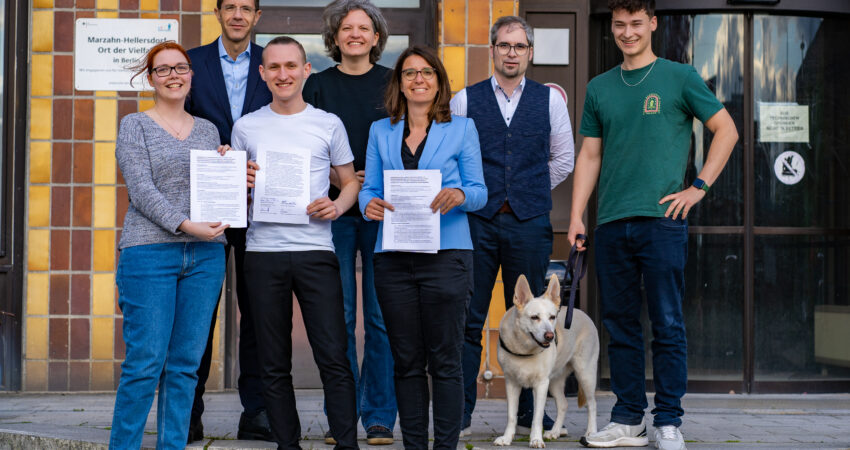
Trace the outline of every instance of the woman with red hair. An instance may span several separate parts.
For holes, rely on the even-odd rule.
[[[134,77],[143,74],[154,90],[155,106],[149,110],[128,115],[121,121],[116,147],[116,157],[127,186],[129,202],[119,245],[120,253],[116,276],[123,319],[123,336],[126,352],[114,408],[109,448],[140,448],[146,421],[157,387],[159,391],[157,407],[157,449],[185,448],[197,371],[204,350],[212,315],[224,277],[224,224],[190,221],[189,149],[219,150],[222,154],[229,149],[219,145],[218,131],[212,123],[184,112],[184,103],[191,87],[192,73],[189,57],[179,44],[169,41],[155,45],[137,65]]]

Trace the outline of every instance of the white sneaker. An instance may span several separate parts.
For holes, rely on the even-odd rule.
[[[677,426],[671,425],[659,427],[655,430],[656,448],[663,450],[687,450],[682,435]]]
[[[463,437],[470,436],[472,433],[471,426],[465,428],[460,431],[459,437]]]
[[[646,427],[643,422],[637,425],[628,425],[611,422],[601,430],[587,436],[583,436],[580,440],[581,444],[588,447],[602,448],[621,447],[639,447],[648,446],[649,442],[647,436]]]

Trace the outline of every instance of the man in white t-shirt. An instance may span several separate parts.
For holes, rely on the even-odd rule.
[[[259,145],[310,151],[310,203],[304,213],[310,216],[307,225],[253,221],[253,206],[249,211],[244,273],[254,317],[267,413],[279,449],[299,449],[300,427],[292,382],[292,293],[297,296],[308,336],[321,377],[327,406],[330,432],[337,442],[336,449],[358,449],[356,438],[355,384],[346,353],[347,339],[338,261],[334,253],[330,223],[354,204],[360,187],[353,168],[353,158],[343,123],[337,116],[313,107],[303,102],[302,87],[311,69],[301,44],[289,37],[281,36],[269,42],[264,51],[260,73],[272,94],[272,103],[239,119],[232,130],[232,145],[234,149],[247,151],[251,167],[260,170],[255,163]],[[333,201],[328,198],[330,167],[335,169],[341,188],[341,194]]]

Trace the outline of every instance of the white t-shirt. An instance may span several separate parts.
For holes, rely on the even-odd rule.
[[[256,160],[258,147],[261,143],[310,149],[311,153],[310,172],[310,197],[311,201],[328,195],[330,167],[343,165],[354,161],[343,123],[338,117],[308,104],[304,111],[290,115],[282,115],[274,112],[268,105],[237,120],[232,131],[232,148],[247,151],[249,160]],[[252,221],[252,206],[249,210],[246,251],[266,252],[324,250],[334,251],[332,240],[331,221],[311,218],[308,224],[287,224]]]

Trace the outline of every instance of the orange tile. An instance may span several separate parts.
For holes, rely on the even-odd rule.
[[[515,0],[494,0],[493,5],[493,12],[491,18],[491,23],[496,21],[500,17],[504,16],[515,15]]]
[[[28,271],[44,271],[48,270],[49,264],[49,230],[43,229],[29,229],[27,250]]]
[[[52,95],[53,89],[52,85],[53,77],[53,57],[49,54],[33,54],[31,62],[31,72],[32,76],[31,85],[31,96],[48,96]]]
[[[40,98],[32,98],[30,101],[31,114],[30,125],[30,138],[38,140],[47,140],[51,139],[52,125],[52,103],[50,99]]]
[[[49,183],[51,176],[51,144],[48,142],[30,142],[30,183]]]
[[[221,33],[221,27],[215,16],[211,14],[205,14],[201,16],[201,43],[209,43],[216,39]],[[212,9],[203,8],[204,11],[211,11]]]
[[[100,11],[96,12],[96,18],[102,19],[107,18],[118,18],[119,16],[117,11]]]
[[[115,279],[113,273],[96,273],[92,275],[92,315],[105,315],[112,316],[114,313],[114,305]]]
[[[94,146],[94,175],[93,182],[96,184],[107,184],[114,185],[116,181],[116,169],[115,146],[113,143],[96,143]]]
[[[92,359],[97,360],[111,360],[115,357],[113,356],[114,320],[111,318],[92,318],[92,332],[91,351]]]
[[[483,0],[471,0],[468,4],[469,11],[468,15],[468,21],[467,42],[470,44],[489,44],[490,7],[490,2]]]
[[[95,230],[93,233],[93,270],[98,271],[115,271],[115,232],[112,230]]]
[[[444,44],[464,44],[466,39],[466,30],[465,26],[466,16],[466,4],[465,0],[443,0],[443,6],[444,10],[443,15]]]
[[[95,113],[94,117],[95,121],[95,141],[115,141],[117,130],[117,100],[111,99],[95,99]]]
[[[48,355],[48,318],[27,317],[26,322],[26,338],[25,355],[26,359],[47,359]]]
[[[28,210],[28,222],[30,227],[44,227],[49,226],[50,206],[50,190],[49,186],[37,185],[29,187]]]
[[[32,52],[49,52],[53,50],[53,11],[49,10],[32,11]]]
[[[497,351],[499,344],[499,331],[488,331],[489,343],[489,348],[484,350],[489,352],[488,359],[490,366],[489,368],[494,375],[495,376],[499,376],[504,375],[497,359]]]
[[[94,391],[114,391],[114,380],[113,382],[114,368],[112,362],[92,362],[91,367],[91,389]]]
[[[27,274],[27,289],[26,316],[41,315],[48,315],[49,293],[48,288],[49,278],[47,273],[39,273],[31,272]]]
[[[39,361],[27,360],[25,362],[24,377],[24,390],[31,392],[47,391],[47,361]]]
[[[33,8],[53,8],[53,0],[34,0],[33,3]]]
[[[117,10],[118,8],[118,0],[97,0],[97,3],[96,8],[98,9]]]
[[[465,66],[466,60],[464,47],[453,46],[443,48],[443,62],[448,73],[451,91],[456,92],[464,88],[466,83],[465,76]]]
[[[141,0],[140,3],[140,9],[144,11],[154,11],[159,9],[159,0]]]
[[[116,190],[115,186],[95,186],[93,191],[94,197],[93,226],[99,228],[114,228],[116,216]]]

